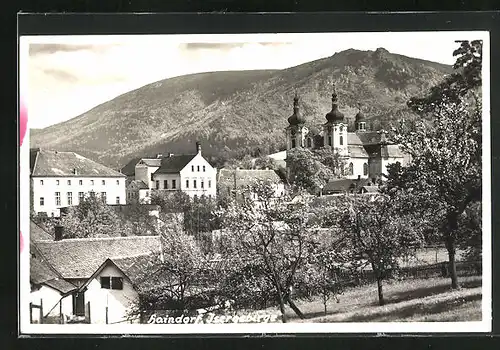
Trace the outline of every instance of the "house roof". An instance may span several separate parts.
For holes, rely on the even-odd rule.
[[[380,156],[385,158],[390,157],[402,158],[405,156],[398,145],[392,145],[388,144],[390,145],[382,145],[380,149]]]
[[[30,219],[30,241],[34,242],[35,241],[51,241],[54,239],[52,235],[50,233],[39,226],[34,222]]]
[[[254,184],[259,181],[269,181],[273,183],[280,183],[281,180],[274,170],[266,170],[228,169],[220,169],[218,177],[218,182],[219,186],[225,187],[234,188],[235,182],[235,176],[236,178],[236,187],[246,187]]]
[[[139,160],[139,162],[135,165],[142,164],[143,164],[150,167],[160,167],[162,163],[162,158],[143,158]]]
[[[30,264],[30,281],[35,284],[45,284],[59,291],[64,294],[76,289],[77,287],[71,283],[63,279],[61,275],[45,258],[41,252],[40,252],[35,243],[31,243],[30,246],[31,253]]]
[[[145,189],[149,189],[148,185],[147,185],[141,180],[133,180],[127,183],[127,189],[139,189],[137,190]]]
[[[70,239],[65,239],[58,241],[43,241],[37,242],[38,248],[48,261],[64,278],[85,279],[89,278],[107,258],[119,256],[127,256],[152,253],[153,252],[159,251],[160,245],[159,236],[133,236],[129,237],[92,238]]]
[[[138,157],[136,158],[134,158],[128,162],[125,166],[120,169],[121,173],[122,173],[127,176],[131,176],[135,175],[135,168],[136,164],[143,158]]]
[[[32,171],[32,176],[46,176],[69,177],[125,177],[125,175],[105,166],[73,152],[64,152],[44,150],[38,150]]]
[[[361,179],[357,180],[347,179],[335,179],[328,182],[323,189],[323,193],[331,193],[348,192],[352,188],[359,188],[371,182],[367,179]]]
[[[161,159],[161,166],[156,170],[154,174],[161,174],[178,173],[197,155],[175,155]]]
[[[348,152],[350,157],[355,158],[368,158],[369,156],[365,149],[362,145],[353,145],[349,144],[348,147]]]

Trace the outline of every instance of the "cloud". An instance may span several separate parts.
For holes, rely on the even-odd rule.
[[[91,44],[36,44],[30,44],[29,49],[29,55],[32,56],[43,55],[47,55],[62,52],[92,51],[96,53],[101,53],[106,51],[120,44],[103,44],[99,45]]]
[[[53,68],[45,68],[42,72],[58,80],[71,83],[79,82],[79,78],[73,74],[67,71],[61,69]]]

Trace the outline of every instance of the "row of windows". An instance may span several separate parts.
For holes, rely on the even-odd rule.
[[[109,289],[122,290],[123,288],[123,278],[121,277],[100,277],[100,280],[101,288],[105,289]]]
[[[195,167],[193,164],[191,167],[191,171],[194,172],[195,172]],[[206,167],[204,164],[202,167],[202,171],[204,172],[206,171]],[[200,172],[200,166],[198,166],[200,165],[196,166],[197,172]]]
[[[67,180],[67,185],[71,185],[72,184],[72,180]],[[101,180],[101,184],[104,185],[106,185],[106,180]],[[42,178],[40,181],[40,185],[44,185],[44,181]],[[79,185],[83,185],[83,180],[78,180],[79,184]],[[56,181],[56,185],[60,185],[60,180],[57,179]],[[94,181],[92,178],[90,181],[91,186],[92,185],[94,185]],[[116,180],[116,185],[118,185],[120,184],[120,180]]]
[[[177,189],[176,182],[176,180],[171,180],[171,187],[169,187],[169,183],[168,180],[164,180],[163,183],[163,189]],[[193,189],[197,189],[198,183],[196,179],[193,179],[191,183]],[[203,189],[205,188],[205,183],[203,179],[201,179],[199,185],[200,183],[200,188]],[[186,188],[190,188],[190,183],[189,179],[186,179],[185,186]],[[156,189],[160,189],[160,181],[158,180],[157,179],[155,185]],[[207,188],[211,188],[211,180],[208,180],[207,184]]]
[[[353,163],[349,163],[348,170],[348,174],[350,175],[354,175],[354,167]],[[363,165],[363,175],[368,175],[368,165],[369,164],[365,163]]]
[[[66,195],[67,201],[67,205],[69,206],[73,205],[73,193],[71,192],[67,192]],[[55,192],[55,205],[57,206],[61,206],[61,193],[59,192]],[[84,192],[78,192],[78,196],[79,202],[83,201],[85,195]],[[101,192],[101,197],[104,202],[108,201],[107,200],[107,197],[106,192]],[[39,200],[40,206],[44,206],[45,204],[45,198],[40,196]],[[116,198],[116,204],[120,204],[120,198],[118,195]],[[94,192],[90,192],[91,197],[92,196],[96,196]]]
[[[130,199],[139,198],[139,193],[137,192],[128,192],[127,194],[127,198]],[[149,191],[146,191],[146,192],[145,196],[148,197],[149,195]]]
[[[312,147],[312,140],[311,138],[307,138],[307,147]],[[332,140],[332,136],[328,136],[328,144],[329,146],[333,146]],[[296,141],[297,140],[293,139],[291,141],[291,147],[294,148],[296,147]],[[343,136],[340,136],[339,139],[339,145],[342,146],[344,145],[343,140]]]

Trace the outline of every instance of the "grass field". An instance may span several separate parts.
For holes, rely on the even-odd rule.
[[[435,278],[408,280],[400,282],[388,283],[384,284],[384,293],[386,305],[382,306],[378,305],[377,289],[376,284],[354,288],[339,296],[338,302],[334,299],[330,299],[325,316],[323,303],[320,299],[309,301],[297,301],[297,305],[307,318],[301,321],[289,307],[286,312],[291,322],[313,322],[317,323],[334,322],[419,322],[438,321],[442,322],[449,321],[481,321],[481,301],[482,297],[480,276],[460,278],[461,290],[450,290],[450,278]]]

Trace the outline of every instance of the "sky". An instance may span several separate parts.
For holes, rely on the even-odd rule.
[[[459,46],[454,40],[472,40],[483,37],[485,33],[473,32],[437,32],[399,33],[385,32],[381,33],[353,33],[198,35],[82,36],[22,37],[20,47],[20,93],[28,108],[29,128],[42,128],[68,120],[122,94],[153,82],[181,75],[211,71],[264,69],[282,69],[329,56],[346,49],[373,50],[382,47],[390,52],[452,65],[455,60],[452,53]]]

